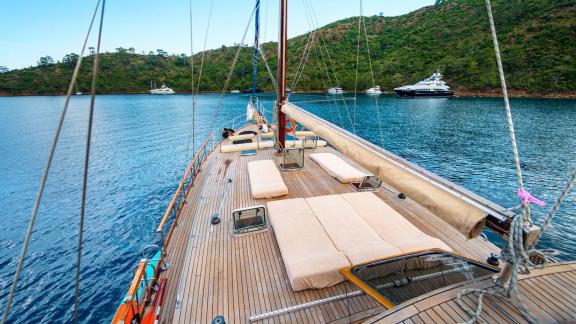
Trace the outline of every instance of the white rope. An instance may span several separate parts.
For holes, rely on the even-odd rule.
[[[497,63],[502,89],[505,104],[507,120],[509,131],[514,157],[516,173],[519,189],[524,191],[524,186],[521,166],[514,127],[510,105],[506,82],[499,46],[490,0],[485,0],[486,6],[488,14],[494,47]],[[525,221],[530,222],[530,208],[529,204],[522,204],[525,211],[524,215]]]
[[[544,233],[548,228],[562,203],[569,192],[573,185],[576,180],[576,168],[572,173],[571,177],[564,188],[560,195],[556,201],[551,211],[545,221],[541,227],[537,237],[531,247],[535,247],[541,238]]]
[[[68,109],[70,100],[82,63],[83,57],[90,34],[100,5],[101,0],[98,0],[91,19],[84,41],[81,51],[70,81],[64,105],[59,118],[55,133],[53,137],[50,149],[34,204],[31,214],[29,223],[21,251],[19,257],[12,283],[3,314],[1,323],[5,324],[7,319],[16,290],[18,281],[20,276],[24,261],[27,254],[30,241],[45,187],[51,167],[56,148],[58,143],[65,117]]]
[[[516,307],[520,314],[530,323],[537,323],[537,321],[530,311],[522,295],[518,289],[518,277],[521,270],[527,271],[530,264],[529,259],[524,249],[523,236],[523,229],[524,223],[521,217],[517,217],[512,221],[506,248],[502,250],[501,258],[505,263],[510,262],[513,266],[509,286],[505,289],[499,288],[494,292],[483,289],[469,288],[462,289],[458,294],[456,302],[471,318],[464,323],[486,322],[481,317],[483,305],[483,297],[488,294],[507,301]],[[477,305],[475,311],[463,304],[462,300],[463,296],[470,293],[479,293]],[[506,297],[507,296],[514,297],[516,300]]]
[[[524,210],[523,217],[515,217],[512,221],[510,227],[509,236],[506,245],[501,251],[501,258],[504,264],[511,264],[512,268],[508,285],[504,291],[504,295],[514,297],[516,301],[510,300],[518,309],[523,317],[528,321],[536,324],[536,320],[527,307],[523,297],[519,292],[518,283],[520,271],[529,272],[529,268],[532,264],[524,248],[524,240],[523,235],[525,224],[531,224],[529,202],[525,203],[523,200],[522,205]],[[490,0],[485,0],[497,62],[505,104],[508,126],[513,150],[516,173],[519,189],[524,192],[524,187],[521,167],[514,127],[503,67],[497,36]],[[480,289],[472,289],[468,288],[461,291],[458,296],[457,302],[472,318],[466,323],[472,323],[478,321],[485,322],[480,317],[483,305],[482,301],[485,294],[496,294]],[[461,297],[465,294],[470,292],[476,292],[480,293],[476,310],[474,311],[462,304]],[[499,281],[505,280],[500,276]]]

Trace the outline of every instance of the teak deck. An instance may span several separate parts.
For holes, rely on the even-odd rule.
[[[534,270],[528,275],[522,275],[520,281],[520,292],[524,296],[526,304],[539,323],[573,322],[576,317],[576,264],[557,264],[541,270]],[[366,323],[404,323],[408,324],[419,323],[462,323],[470,318],[456,302],[458,292],[463,289],[465,285],[460,284],[430,293],[398,306],[391,310],[382,313],[366,321]],[[505,322],[518,323],[527,323],[514,306],[500,298],[486,295],[483,300],[483,308],[480,314],[482,319],[490,323],[501,323]],[[484,279],[467,286],[492,291],[496,290],[491,279]],[[475,310],[478,300],[478,295],[467,295],[462,298],[463,303],[470,308]]]
[[[253,316],[326,298],[359,291],[357,287],[346,282],[325,289],[296,292],[292,291],[272,229],[241,235],[233,235],[231,217],[233,209],[266,204],[270,199],[252,199],[250,191],[246,164],[253,160],[272,159],[279,165],[282,158],[274,155],[273,150],[259,150],[255,156],[240,156],[240,152],[220,154],[218,146],[204,162],[186,199],[167,257],[170,267],[162,276],[168,279],[161,316],[161,323],[210,323],[215,316],[223,315],[228,323],[246,323]],[[485,260],[491,252],[498,252],[498,248],[491,243],[480,238],[468,240],[447,224],[410,199],[400,200],[396,192],[384,186],[376,194],[425,233],[439,238],[448,244],[456,253],[479,260]],[[363,294],[262,320],[263,323],[345,323],[363,320],[384,312],[384,308],[367,295]],[[331,152],[340,156],[360,169],[358,165],[330,147],[306,150],[305,166],[302,171],[283,172],[282,176],[289,189],[289,195],[278,199],[327,195],[354,191],[350,185],[342,184],[330,176],[313,161],[308,158],[309,152]],[[422,315],[411,314],[427,323],[436,313]],[[217,212],[221,217],[221,223],[213,226],[209,220]],[[460,310],[446,310],[451,314]]]

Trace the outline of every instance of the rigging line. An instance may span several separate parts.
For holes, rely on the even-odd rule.
[[[263,3],[264,1],[265,6],[264,23],[263,34],[262,41],[261,43],[266,41],[267,31],[268,7],[268,1],[262,0]]]
[[[195,119],[196,97],[194,91],[194,59],[193,36],[193,19],[192,4],[192,0],[189,0],[189,12],[190,34],[190,47],[191,55],[190,59],[191,71],[191,80],[192,102],[192,147],[191,158],[193,158],[195,154]]]
[[[96,51],[93,63],[93,67],[91,91],[91,95],[86,145],[82,191],[79,234],[77,254],[76,281],[75,286],[74,323],[78,323],[79,288],[80,284],[81,258],[82,252],[84,225],[86,206],[87,187],[90,155],[92,133],[93,121],[93,117],[95,108],[96,86],[98,74],[99,55],[100,51],[104,17],[106,0],[103,0],[101,10],[97,42]]]
[[[293,91],[294,91],[304,70],[305,66],[307,63],[308,58],[309,54],[311,48],[310,47],[314,39],[315,33],[315,31],[310,31],[309,36],[305,46],[303,54],[301,59],[294,79],[291,85],[292,92]],[[291,94],[291,92],[288,96],[288,100],[290,98]]]
[[[317,61],[319,69],[321,72],[320,74],[323,86],[325,90],[323,91],[326,91],[326,84],[323,73],[322,72],[322,66],[321,66],[319,57],[318,52],[318,50],[315,45],[314,48],[316,53]],[[331,118],[332,122],[336,123],[336,120],[334,116],[331,103],[329,99],[328,100],[328,105],[331,116]]]
[[[209,32],[212,16],[213,6],[214,0],[211,0],[208,17],[207,25],[204,40],[203,49],[199,71],[199,75],[196,89],[196,93],[198,93],[200,87],[204,61],[206,52],[207,40]],[[194,99],[193,103],[195,106],[196,100],[195,96]]]
[[[364,29],[364,34],[366,43],[367,53],[370,71],[372,82],[372,87],[376,86],[373,68],[371,58],[370,48],[368,40],[367,30],[364,16],[363,15],[363,9],[362,0],[360,0],[361,12],[362,22]],[[377,116],[381,146],[384,147],[384,139],[380,114],[379,100],[379,96],[375,94],[374,98]]]
[[[278,85],[274,77],[271,69],[268,63],[267,58],[261,44],[259,46],[259,51],[261,55],[263,61],[267,70],[269,76],[274,88],[277,92],[278,89]]]
[[[356,62],[355,81],[354,94],[353,115],[353,123],[356,124],[357,96],[358,77],[359,71],[359,66],[360,44],[361,27],[362,13],[362,1],[360,1],[360,8],[358,22],[357,48],[356,55]]]
[[[320,39],[322,42],[325,48],[326,54],[334,75],[334,78],[338,86],[340,86],[340,83],[337,76],[333,61],[332,60],[329,53],[327,45],[322,33],[318,33],[320,34]],[[355,126],[352,120],[348,106],[344,100],[344,106],[350,123],[352,127],[353,133],[356,134],[356,131]],[[313,22],[315,22],[317,29],[319,29],[319,25],[317,17],[311,2],[310,5],[311,14],[313,18]],[[341,96],[344,97],[343,93]]]
[[[335,101],[337,100],[341,101],[346,100],[355,100],[352,98],[345,98],[341,99],[327,99],[309,100],[300,101],[290,102],[294,104],[301,103],[307,103],[324,102],[329,102],[333,100]]]
[[[66,114],[68,109],[71,96],[82,62],[87,43],[100,5],[101,0],[98,0],[95,7],[89,27],[84,40],[83,45],[70,82],[67,93],[64,105],[59,118],[55,133],[52,140],[50,149],[34,204],[31,214],[29,223],[21,251],[18,260],[16,269],[4,311],[2,317],[1,323],[5,324],[8,316],[22,268],[28,249],[34,226],[45,187],[57,145],[61,132]]]
[[[276,91],[278,90],[278,85],[274,77],[270,67],[268,63],[267,58],[264,51],[262,47],[260,45],[259,51],[263,60],[271,81]]]
[[[561,193],[551,211],[539,231],[537,237],[533,243],[532,248],[536,246],[544,233],[551,223],[559,208],[576,180],[576,168],[572,174],[569,180]]]
[[[323,75],[324,70],[329,81],[327,82],[331,82],[329,73],[327,65],[324,59],[321,47],[319,50],[317,46],[314,46],[316,56],[319,68],[321,72],[320,74],[322,82],[324,89],[324,94],[328,100],[328,105],[333,122],[337,125],[337,122],[333,112],[332,105],[329,98],[327,94],[328,86],[327,88],[326,80]],[[340,127],[344,127],[343,119],[338,108],[338,104],[335,100],[335,109],[337,110],[340,121]],[[312,18],[308,20],[309,25]],[[307,17],[308,19],[308,11],[306,11]],[[321,45],[317,41],[315,44]],[[307,8],[304,0],[305,8]],[[325,66],[323,71],[322,66]]]
[[[506,83],[500,51],[491,4],[490,0],[485,0],[487,10],[488,14],[494,47],[501,84],[505,104],[508,127],[514,156],[516,173],[519,189],[524,191],[524,186],[520,161],[515,132],[512,116]],[[529,203],[523,204],[523,207],[525,211],[525,220],[531,223],[530,214],[530,208]]]
[[[322,45],[318,40],[319,49],[315,45],[314,48],[316,51],[316,55],[320,62],[321,61],[324,67],[327,79],[329,84],[332,84],[332,80],[331,78],[329,69],[325,59]],[[303,0],[305,11],[310,29],[316,29],[317,31],[321,30],[314,27],[314,18],[312,17],[311,8],[310,10],[311,5],[305,0]],[[334,99],[334,104],[340,120],[340,126],[345,128],[343,120],[339,107],[338,102]],[[328,87],[325,82],[322,72],[321,74],[322,78],[326,96],[328,98],[330,98],[327,93]],[[329,107],[332,115],[332,108],[329,102]],[[336,118],[332,117],[333,120],[336,124]],[[319,69],[322,71],[322,68]],[[319,34],[321,35],[321,31]]]
[[[247,35],[248,31],[256,10],[256,5],[254,7],[251,14],[245,29],[241,40],[237,47],[237,50],[225,82],[218,101],[216,117],[212,119],[209,129],[213,131],[214,124],[217,118],[219,118],[221,110],[224,97],[230,82],[240,54]]]

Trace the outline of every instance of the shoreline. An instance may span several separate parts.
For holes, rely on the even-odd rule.
[[[509,90],[508,91],[510,98],[522,98],[545,99],[576,99],[576,92],[572,93],[562,93],[554,92],[548,93],[536,92],[532,92],[524,90]],[[490,98],[502,98],[501,91],[497,90],[473,91],[460,89],[454,89],[455,97],[467,97]],[[40,94],[32,93],[9,94],[0,92],[0,97],[18,97],[41,96],[65,96],[66,92]],[[130,92],[99,92],[98,95],[129,95],[150,94],[147,90],[146,91]],[[324,91],[298,91],[294,94],[324,94]],[[222,93],[219,91],[202,91],[198,94],[217,94]],[[176,92],[175,94],[191,95],[190,91],[185,91],[183,92]],[[383,91],[383,94],[388,95],[393,95],[396,93],[392,91]],[[244,93],[233,93],[227,92],[228,95],[249,95]],[[261,94],[272,94],[275,92],[269,92],[265,91]],[[89,96],[91,93],[83,93],[82,96]],[[346,92],[346,94],[350,94],[353,92]],[[77,96],[74,92],[72,95]],[[363,92],[359,92],[360,94],[364,94]]]

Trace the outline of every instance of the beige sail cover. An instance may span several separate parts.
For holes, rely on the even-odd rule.
[[[407,167],[389,158],[384,151],[357,137],[287,102],[282,108],[283,112],[293,118],[302,125],[330,143],[334,147],[378,177],[385,183],[422,205],[441,218],[468,238],[473,238],[481,234],[487,214],[482,210],[434,183],[428,178],[422,177]]]

